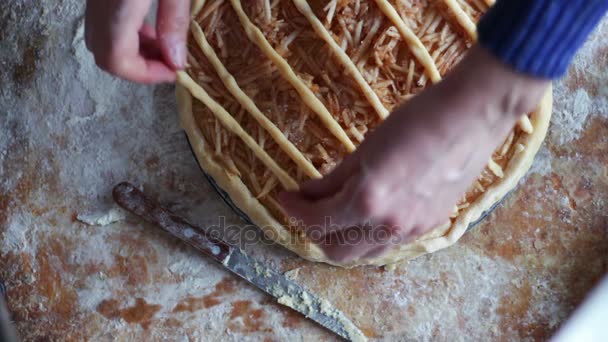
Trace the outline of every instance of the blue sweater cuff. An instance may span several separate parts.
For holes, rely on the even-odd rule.
[[[513,67],[520,72],[531,75],[544,78],[557,78],[564,75],[575,53],[608,9],[608,0],[498,0],[480,21],[478,25],[479,44],[491,52],[505,63]]]

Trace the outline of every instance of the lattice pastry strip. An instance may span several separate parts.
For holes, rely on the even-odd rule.
[[[255,104],[242,90],[238,85],[233,77],[226,69],[217,56],[215,52],[208,42],[200,26],[194,21],[191,26],[193,36],[208,59],[213,66],[226,87],[243,107],[247,109],[256,120],[260,123],[291,158],[312,178],[320,178],[321,174],[316,169],[304,156],[284,135],[258,108]]]
[[[342,142],[348,151],[353,151],[355,146],[346,133],[340,126],[321,102],[299,77],[294,73],[292,69],[282,57],[272,48],[263,34],[251,21],[247,16],[239,0],[230,0],[230,1],[250,40],[256,44],[277,66],[282,75],[292,84],[309,108],[313,110],[336,138]]]

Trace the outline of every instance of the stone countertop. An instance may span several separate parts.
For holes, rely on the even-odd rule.
[[[7,287],[9,306],[16,328],[24,340],[262,340],[335,340],[330,334],[303,318],[157,229],[115,209],[111,199],[111,186],[126,179],[141,185],[147,193],[201,226],[220,226],[226,237],[240,240],[247,251],[281,271],[292,271],[295,279],[341,308],[369,337],[381,340],[545,340],[555,331],[608,269],[608,20],[604,20],[577,57],[568,75],[555,85],[554,117],[546,140],[530,173],[494,213],[453,247],[399,265],[393,270],[365,267],[348,270],[310,263],[263,239],[255,229],[248,229],[224,204],[202,176],[178,123],[172,86],[140,86],[117,80],[97,70],[82,41],[83,1],[69,0],[44,2],[17,0],[0,2],[0,238],[0,277]]]

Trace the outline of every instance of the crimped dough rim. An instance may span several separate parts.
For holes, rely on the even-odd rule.
[[[196,157],[201,166],[230,197],[236,206],[249,216],[252,222],[262,230],[266,236],[306,259],[317,262],[322,262],[343,267],[352,267],[362,265],[373,265],[380,266],[410,259],[451,246],[465,233],[470,223],[479,219],[484,212],[490,208],[514,188],[530,167],[545,137],[551,116],[552,104],[552,89],[548,89],[537,110],[529,116],[534,129],[531,134],[522,134],[514,143],[522,144],[526,149],[514,154],[504,170],[504,177],[497,180],[478,198],[467,208],[463,209],[445,234],[438,237],[418,240],[387,251],[381,255],[371,259],[357,260],[347,263],[337,263],[327,258],[319,247],[302,235],[292,233],[270,214],[266,207],[259,202],[238,176],[230,174],[211,157],[213,153],[195,122],[192,107],[193,97],[187,89],[178,84],[176,88],[177,101],[182,126],[186,133]]]

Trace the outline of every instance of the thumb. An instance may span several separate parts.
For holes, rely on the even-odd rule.
[[[186,63],[186,57],[187,53],[186,46],[186,41],[190,20],[190,0],[159,0],[156,27],[162,54],[166,62],[172,67],[177,70],[185,68]]]
[[[313,200],[332,196],[340,191],[347,179],[349,179],[356,172],[358,164],[358,153],[355,152],[355,154],[347,156],[334,170],[320,179],[316,179],[310,180],[302,184],[300,191],[301,196]]]
[[[356,175],[347,177],[334,179],[338,184],[328,183],[329,187],[339,189],[332,193],[327,193],[322,197],[314,199],[305,196],[300,192],[284,192],[279,195],[279,199],[287,214],[296,219],[302,221],[307,228],[307,231],[316,230],[325,234],[358,224],[361,220],[361,213],[355,211],[354,201],[357,188],[358,177]]]

